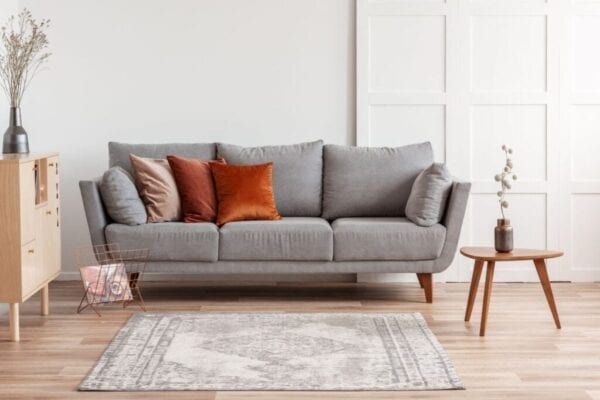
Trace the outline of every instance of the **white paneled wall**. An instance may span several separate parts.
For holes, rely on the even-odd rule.
[[[566,257],[549,262],[552,279],[582,281],[600,279],[600,168],[600,0],[430,0],[357,0],[357,141],[358,145],[393,146],[428,140],[433,143],[437,160],[446,161],[454,174],[473,182],[473,190],[461,240],[462,244],[493,245],[493,228],[499,213],[495,193],[498,189],[492,177],[503,165],[502,143],[510,144],[515,150],[514,161],[519,180],[512,191],[508,213],[515,230],[515,245],[521,247],[563,249]],[[496,274],[498,280],[538,280],[529,264],[503,264]],[[471,263],[458,255],[453,265],[441,278],[450,281],[470,279]]]

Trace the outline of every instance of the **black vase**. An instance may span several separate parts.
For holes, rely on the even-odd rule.
[[[21,125],[20,107],[11,107],[9,117],[9,126],[5,132],[3,140],[3,154],[22,153],[29,153],[29,146],[27,133]]]

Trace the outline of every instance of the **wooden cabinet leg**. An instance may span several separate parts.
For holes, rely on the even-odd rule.
[[[19,319],[19,303],[10,303],[9,308],[9,321],[10,337],[10,341],[16,342],[20,342]]]
[[[561,329],[561,325],[550,282],[546,266],[545,259],[534,259],[534,263],[538,275],[546,298],[554,320],[557,329]]]
[[[432,303],[433,299],[433,288],[432,273],[418,273],[417,276],[421,285],[423,287],[425,294],[427,304],[428,303]]]
[[[464,321],[469,321],[471,316],[474,303],[477,293],[481,274],[484,262],[480,260],[476,260],[474,264],[469,294],[468,298]]]
[[[480,336],[485,336],[489,305],[491,294],[493,281],[493,277],[495,268],[495,261],[488,261],[487,264],[486,277],[484,295],[482,312],[480,328]]]
[[[45,316],[49,315],[49,285],[47,284],[41,288],[41,316]]]

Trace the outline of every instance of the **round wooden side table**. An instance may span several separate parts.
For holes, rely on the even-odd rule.
[[[554,298],[546,266],[545,259],[560,257],[564,252],[547,250],[519,249],[515,249],[509,253],[500,253],[491,247],[464,247],[459,250],[462,255],[475,260],[465,316],[465,321],[469,321],[471,316],[472,311],[484,262],[487,262],[486,278],[480,328],[480,336],[485,336],[488,311],[491,294],[494,271],[496,262],[500,262],[532,260],[534,264],[554,320],[557,329],[561,328],[559,317]]]

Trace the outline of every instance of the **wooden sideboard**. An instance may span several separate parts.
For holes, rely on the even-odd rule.
[[[41,315],[49,315],[49,299],[48,284],[60,274],[61,266],[61,238],[59,184],[59,158],[57,153],[45,154],[0,154],[0,303],[9,303],[10,340],[19,342],[19,305],[41,290]]]

